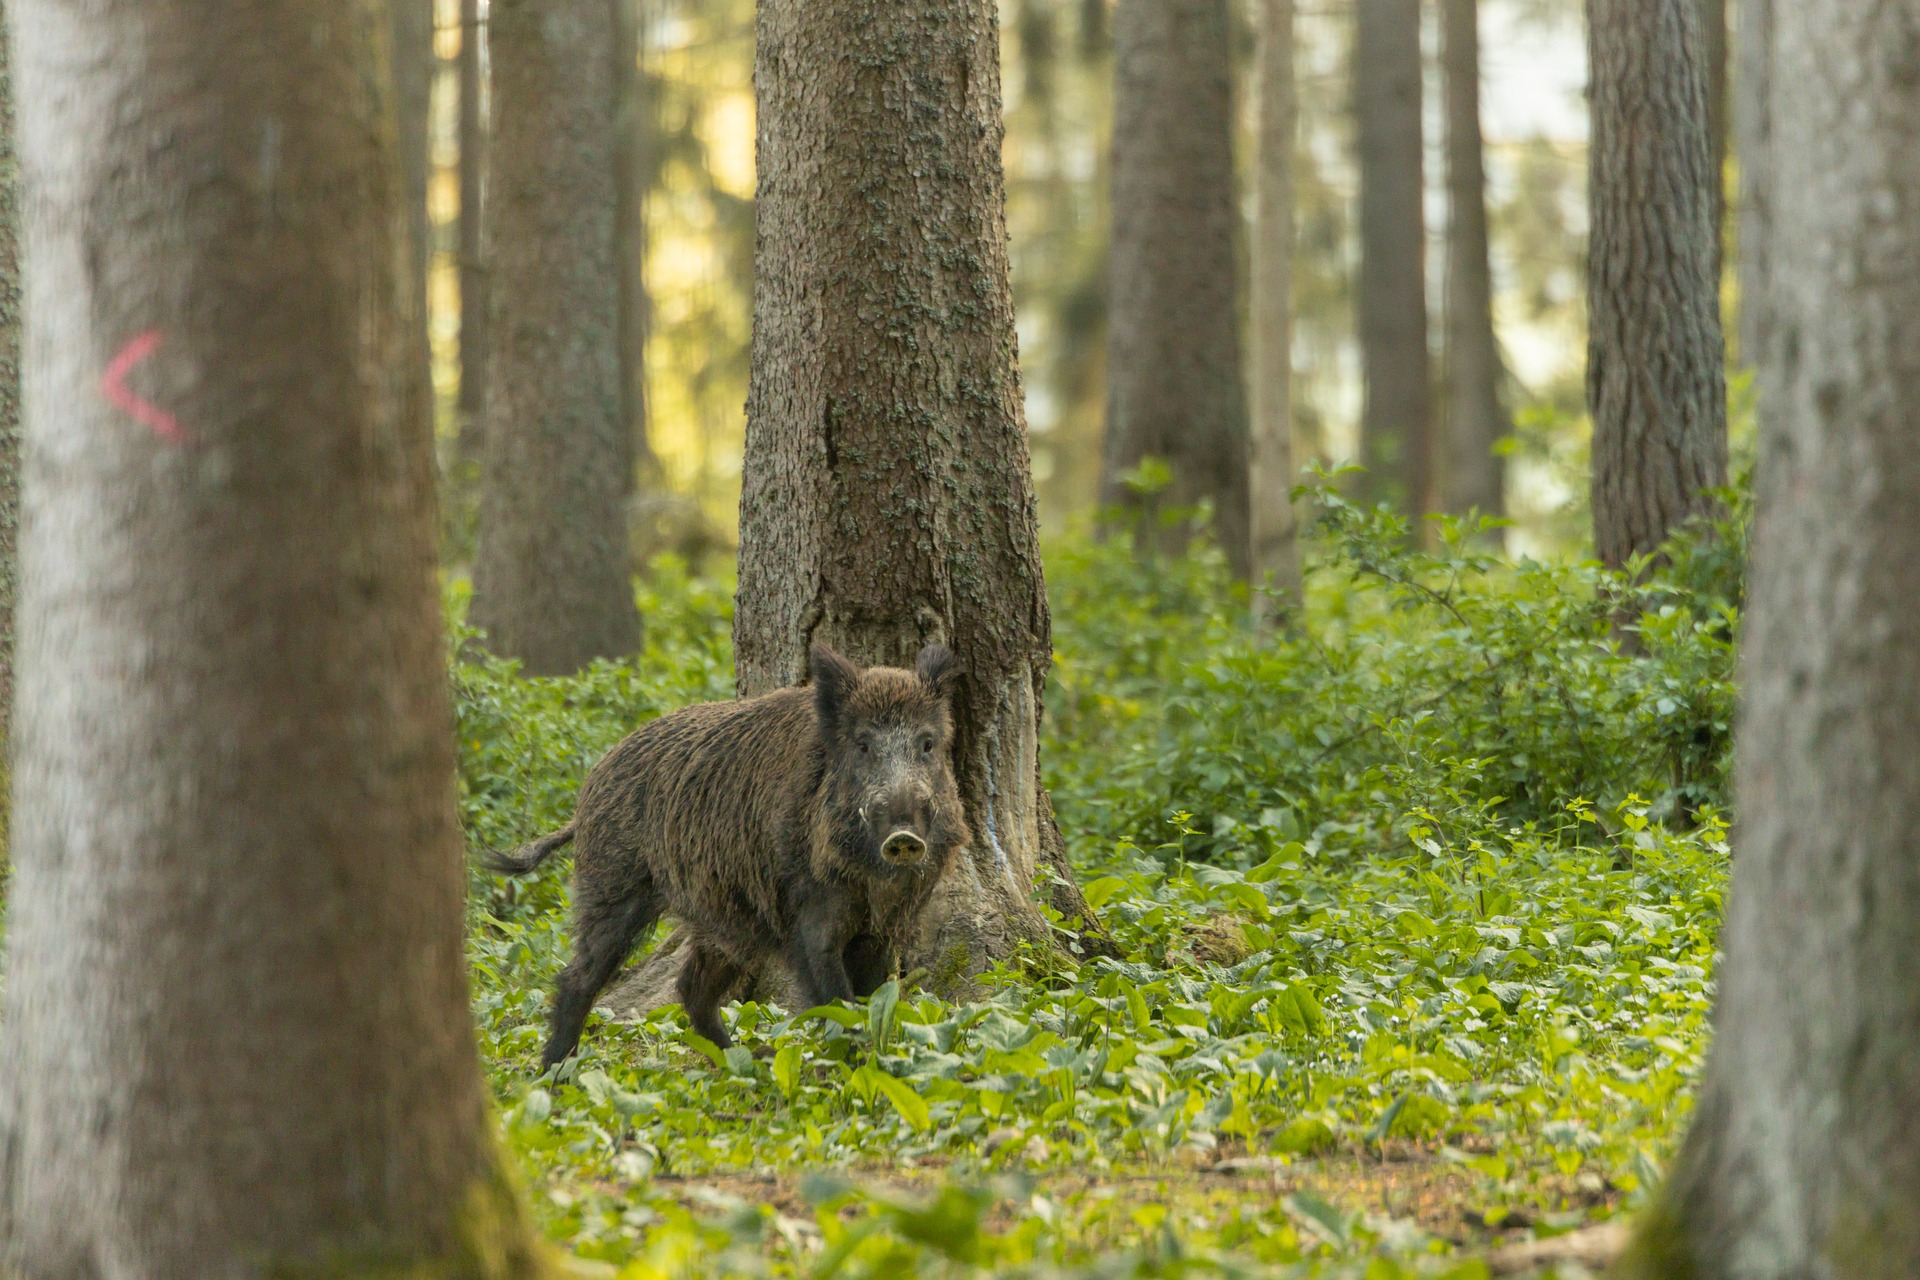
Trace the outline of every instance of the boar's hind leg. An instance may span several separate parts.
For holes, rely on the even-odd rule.
[[[592,1004],[644,931],[657,922],[663,905],[648,883],[640,891],[610,903],[583,902],[576,910],[573,958],[559,975],[549,1040],[543,1053],[543,1069],[566,1058],[576,1047]],[[576,892],[584,887],[576,879]]]
[[[678,994],[694,1031],[722,1049],[731,1046],[731,1039],[719,1014],[719,1007],[743,972],[729,957],[696,941],[692,943],[678,979]]]
[[[844,952],[844,961],[851,987],[855,996],[862,998],[870,997],[891,975],[893,967],[893,954],[885,939],[871,934],[855,936],[847,945]]]

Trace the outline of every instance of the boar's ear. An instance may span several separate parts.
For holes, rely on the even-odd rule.
[[[943,698],[950,696],[958,674],[954,658],[950,650],[942,644],[934,643],[923,648],[916,661],[916,673],[922,682],[929,686],[936,695]]]
[[[858,667],[823,643],[816,643],[811,650],[811,672],[817,712],[823,727],[830,727],[837,722],[844,707],[859,682],[861,674]]]

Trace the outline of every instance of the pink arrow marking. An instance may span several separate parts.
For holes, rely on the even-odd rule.
[[[162,342],[160,331],[153,329],[141,333],[126,344],[113,359],[102,376],[101,387],[103,394],[118,408],[168,442],[177,445],[187,444],[190,437],[175,417],[129,389],[124,380],[131,370],[156,351]]]

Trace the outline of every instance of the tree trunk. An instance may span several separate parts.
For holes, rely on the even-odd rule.
[[[1043,866],[1053,873],[1052,904],[1065,915],[1089,921],[1038,774],[1038,719],[1052,650],[1015,353],[1000,157],[998,34],[992,0],[871,6],[859,0],[762,0],[757,17],[758,174],[754,338],[741,514],[740,574],[734,635],[739,691],[745,697],[804,681],[809,644],[823,640],[863,662],[908,665],[928,641],[950,645],[965,675],[956,697],[955,770],[976,842],[937,893],[907,968],[926,967],[936,988],[953,994],[986,965],[1048,935],[1029,893]],[[678,950],[670,940],[606,1000],[622,1013],[670,999]]]
[[[1296,609],[1303,595],[1295,509],[1290,496],[1299,474],[1294,460],[1291,393],[1293,211],[1292,168],[1295,118],[1293,0],[1262,0],[1259,39],[1259,143],[1251,292],[1253,425],[1249,480],[1252,566],[1255,585],[1270,585],[1271,596],[1255,593],[1256,615],[1285,615]]]
[[[12,896],[0,1041],[0,1271],[27,1277],[239,1277],[370,1272],[497,1277],[538,1275],[537,1252],[495,1151],[468,1013],[451,719],[434,563],[433,464],[411,334],[420,326],[384,8],[298,0],[269,5],[215,0],[13,0],[26,206],[27,407]]]
[[[626,505],[633,489],[633,439],[621,415],[614,152],[616,91],[615,0],[492,0],[490,12],[493,136],[487,216],[491,310],[487,422],[471,615],[495,653],[520,659],[529,674],[571,673],[594,658],[624,656],[638,648],[639,627],[629,570]]]
[[[1704,49],[1696,0],[1588,0],[1593,132],[1590,154],[1589,337],[1587,400],[1593,423],[1592,503],[1596,554],[1611,568],[1653,551],[1682,523],[1713,508],[1707,489],[1725,484],[1727,447],[1723,341],[1720,321]]]
[[[650,327],[650,306],[645,273],[647,244],[644,206],[652,172],[653,117],[647,79],[640,68],[647,28],[647,0],[614,0],[616,13],[617,90],[615,158],[617,194],[616,241],[619,287],[619,337],[621,412],[630,437],[639,473],[655,480],[657,467],[649,442],[646,349]]]
[[[9,32],[7,28],[5,0],[0,0],[0,770],[4,770],[13,697],[14,611],[17,583],[17,539],[19,512],[19,470],[21,415],[21,312],[20,211],[16,133]],[[5,812],[0,810],[0,870],[7,865],[7,849]]]
[[[1915,62],[1920,0],[1865,6],[1840,0],[1794,0],[1760,6],[1772,25],[1766,63],[1742,62],[1740,79],[1765,85],[1773,108],[1762,122],[1743,109],[1740,154],[1760,155],[1771,215],[1763,226],[1742,225],[1742,244],[1764,235],[1769,325],[1757,356],[1760,398],[1758,497],[1742,648],[1738,850],[1724,931],[1712,1051],[1692,1128],[1657,1212],[1644,1223],[1627,1274],[1643,1276],[1893,1278],[1920,1272],[1920,755],[1912,746],[1920,702],[1920,335],[1920,85]]]
[[[1502,364],[1494,325],[1479,94],[1478,0],[1442,0],[1442,57],[1445,86],[1448,211],[1446,282],[1446,464],[1443,478],[1446,511],[1463,514],[1473,509],[1490,516],[1504,515],[1504,466],[1496,447],[1512,430],[1500,396]]]
[[[1712,205],[1711,218],[1714,234],[1716,285],[1719,280],[1725,240],[1726,220],[1726,164],[1729,140],[1729,38],[1727,0],[1700,0],[1704,55],[1707,78],[1707,109],[1709,125]]]
[[[427,203],[430,162],[429,145],[432,75],[435,63],[433,44],[433,0],[390,0],[391,52],[399,125],[398,134],[406,205],[411,268],[419,297],[426,298],[431,231]],[[419,406],[430,439],[433,430],[432,357],[425,304],[419,310],[419,323],[407,339],[428,394]]]
[[[1738,339],[1743,362],[1750,365],[1766,345],[1767,252],[1771,239],[1770,157],[1773,151],[1771,93],[1774,0],[1741,0],[1735,36],[1739,75],[1734,79],[1736,124],[1740,140],[1739,176]]]
[[[1361,260],[1356,308],[1363,369],[1363,399],[1360,458],[1368,470],[1360,488],[1367,500],[1392,500],[1416,516],[1433,506],[1432,390],[1426,301],[1420,21],[1419,0],[1356,0],[1357,27],[1353,73],[1359,161]]]
[[[482,20],[480,0],[460,0],[461,37],[458,66],[458,155],[459,159],[458,270],[460,301],[459,338],[460,372],[457,407],[459,423],[458,459],[464,464],[476,464],[484,457],[483,430],[487,343],[486,326],[489,305],[482,233],[488,127],[483,102],[485,24]]]
[[[1237,576],[1249,574],[1248,435],[1236,289],[1240,219],[1234,188],[1229,7],[1225,0],[1120,0],[1114,18],[1115,66],[1107,433],[1103,459],[1102,502],[1137,511],[1145,546],[1173,552],[1185,545],[1189,526],[1162,520],[1164,510],[1212,503],[1215,534]],[[1149,457],[1171,467],[1172,481],[1158,493],[1144,493],[1123,478]]]

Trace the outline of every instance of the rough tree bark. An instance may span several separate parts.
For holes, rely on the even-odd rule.
[[[1368,470],[1360,488],[1367,500],[1393,500],[1414,515],[1429,510],[1433,500],[1432,391],[1426,302],[1420,23],[1420,0],[1357,0],[1353,78],[1359,162],[1361,259],[1356,307],[1363,368],[1363,399],[1360,458]]]
[[[1920,1273],[1920,761],[1912,729],[1920,716],[1920,323],[1920,52],[1920,0],[1865,5],[1839,0],[1746,1],[1771,22],[1765,63],[1742,62],[1739,79],[1766,85],[1772,108],[1763,121],[1742,109],[1740,154],[1762,152],[1770,219],[1742,227],[1742,245],[1762,234],[1768,270],[1759,370],[1760,420],[1757,509],[1743,634],[1737,849],[1718,980],[1715,1037],[1692,1128],[1657,1212],[1643,1223],[1627,1275],[1672,1277],[1850,1277],[1869,1280]]]
[[[1257,197],[1251,264],[1252,390],[1253,422],[1249,475],[1252,572],[1255,585],[1269,585],[1273,595],[1254,595],[1257,616],[1284,615],[1303,598],[1296,512],[1290,495],[1299,473],[1294,461],[1291,391],[1292,256],[1295,230],[1291,173],[1295,119],[1293,0],[1263,0],[1260,11]]]
[[[384,7],[319,0],[13,0],[26,213],[27,405],[12,898],[0,1034],[0,1271],[28,1278],[381,1274],[511,1277],[543,1270],[494,1146],[468,1012],[451,719],[435,575],[432,454],[408,335],[419,325]]]
[[[1726,472],[1726,403],[1704,53],[1697,0],[1587,0],[1593,132],[1590,154],[1589,328],[1587,398],[1593,425],[1592,504],[1596,554],[1610,567],[1654,551],[1679,524],[1712,508],[1708,489],[1724,484]]]
[[[495,653],[520,659],[532,674],[570,673],[595,658],[627,655],[639,646],[639,622],[630,578],[626,510],[634,475],[632,437],[621,414],[614,146],[616,107],[615,0],[492,0],[489,20],[493,131],[486,216],[491,322],[485,437],[471,618]]]
[[[1444,509],[1455,514],[1475,510],[1492,517],[1504,514],[1504,466],[1496,447],[1512,430],[1500,393],[1502,363],[1494,325],[1479,90],[1478,0],[1442,0],[1442,57],[1445,99],[1448,213],[1445,312],[1446,334],[1445,366],[1446,390]]]
[[[459,437],[457,454],[462,463],[477,464],[484,455],[483,434],[487,344],[486,333],[489,304],[482,233],[488,127],[484,107],[484,45],[487,30],[481,16],[481,0],[461,0],[458,72],[458,153],[459,161],[458,270],[460,301],[459,337],[460,371],[457,405]]]
[[[955,770],[977,842],[937,893],[907,968],[927,967],[937,988],[954,991],[989,962],[1048,935],[1029,893],[1043,866],[1055,876],[1051,902],[1067,916],[1088,919],[1038,774],[1038,720],[1052,649],[1017,368],[1004,219],[997,26],[992,0],[926,0],[876,9],[862,0],[762,0],[757,16],[758,184],[754,343],[742,495],[740,575],[734,636],[739,689],[746,697],[804,681],[809,644],[823,640],[863,662],[905,665],[931,640],[951,646],[965,675],[956,698]],[[629,1013],[669,999],[677,952],[670,942],[607,997],[609,1007]]]
[[[1114,15],[1114,114],[1109,306],[1108,413],[1102,475],[1102,503],[1137,510],[1146,547],[1178,551],[1190,536],[1187,525],[1169,526],[1160,519],[1162,509],[1212,502],[1215,534],[1237,576],[1249,575],[1248,434],[1236,288],[1240,229],[1232,154],[1230,11],[1226,0],[1120,0]],[[1149,456],[1171,465],[1172,484],[1156,494],[1140,494],[1122,478]]]

